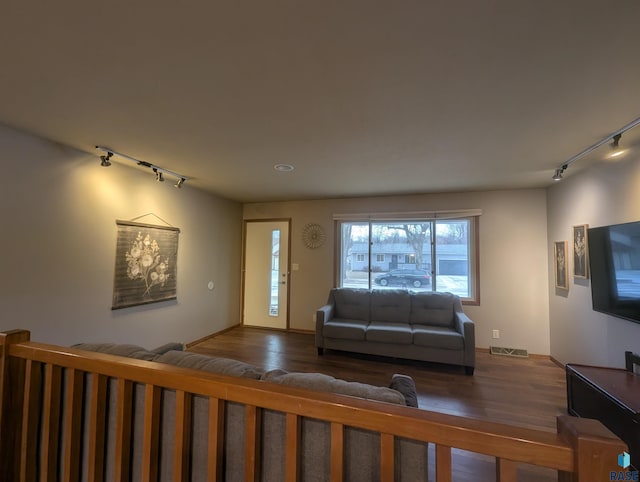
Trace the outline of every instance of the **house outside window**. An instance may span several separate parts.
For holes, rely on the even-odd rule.
[[[378,220],[365,221],[337,220],[337,228],[340,259],[336,286],[384,289],[406,288],[416,291],[448,291],[460,296],[466,303],[479,303],[477,263],[478,244],[476,235],[478,220],[478,215],[448,219],[395,219],[390,221]]]

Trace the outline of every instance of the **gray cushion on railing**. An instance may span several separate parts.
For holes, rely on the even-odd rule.
[[[328,375],[317,373],[300,373],[274,374],[268,372],[261,378],[263,380],[275,383],[328,393],[333,393],[352,396],[367,399],[402,405],[406,404],[404,396],[396,390],[384,387],[380,387],[356,382],[349,382],[332,377]]]
[[[257,367],[240,361],[225,358],[221,358],[189,352],[171,350],[167,352],[155,359],[156,362],[165,363],[176,366],[201,370],[224,375],[241,377],[259,380],[264,371]]]
[[[406,290],[373,290],[371,297],[371,321],[399,323],[408,323],[411,309],[410,293]]]
[[[415,383],[411,376],[400,374],[393,374],[389,387],[402,393],[405,399],[407,406],[418,408],[419,407]]]
[[[160,346],[151,350],[150,351],[159,355],[161,355],[169,351],[183,351],[185,346],[181,343],[175,342],[171,342]]]
[[[102,343],[82,343],[71,346],[75,348],[83,350],[108,354],[144,360],[153,361],[159,356],[156,352],[149,351],[142,347],[136,345],[128,344]]]

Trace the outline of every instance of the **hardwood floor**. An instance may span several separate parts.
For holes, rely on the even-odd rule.
[[[414,362],[360,355],[329,350],[322,356],[317,355],[313,334],[295,333],[245,327],[237,327],[190,347],[190,351],[216,356],[238,359],[266,369],[281,368],[290,371],[319,372],[343,379],[388,387],[392,374],[399,373],[409,375],[414,379],[421,409],[555,432],[557,415],[566,414],[566,386],[564,370],[545,358],[513,358],[478,352],[474,376],[465,376],[463,368],[432,363]],[[495,480],[495,465],[493,459],[481,455],[454,451],[454,480]],[[520,481],[543,481],[558,480],[553,472],[531,467],[519,468]]]

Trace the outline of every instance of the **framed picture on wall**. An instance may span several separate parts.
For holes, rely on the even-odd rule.
[[[568,280],[567,253],[567,241],[556,241],[554,244],[554,260],[555,282],[555,287],[558,289],[569,289]]]
[[[572,227],[573,253],[573,275],[577,278],[588,278],[588,258],[587,231],[588,227],[587,223],[582,225],[577,225]]]
[[[116,221],[118,228],[112,310],[128,307],[176,299],[177,257],[179,228],[168,227],[125,221]]]

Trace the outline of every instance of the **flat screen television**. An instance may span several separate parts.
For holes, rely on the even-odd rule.
[[[591,279],[592,302],[594,310],[635,322],[640,324],[640,222],[629,223],[598,227],[588,228],[588,244]]]

